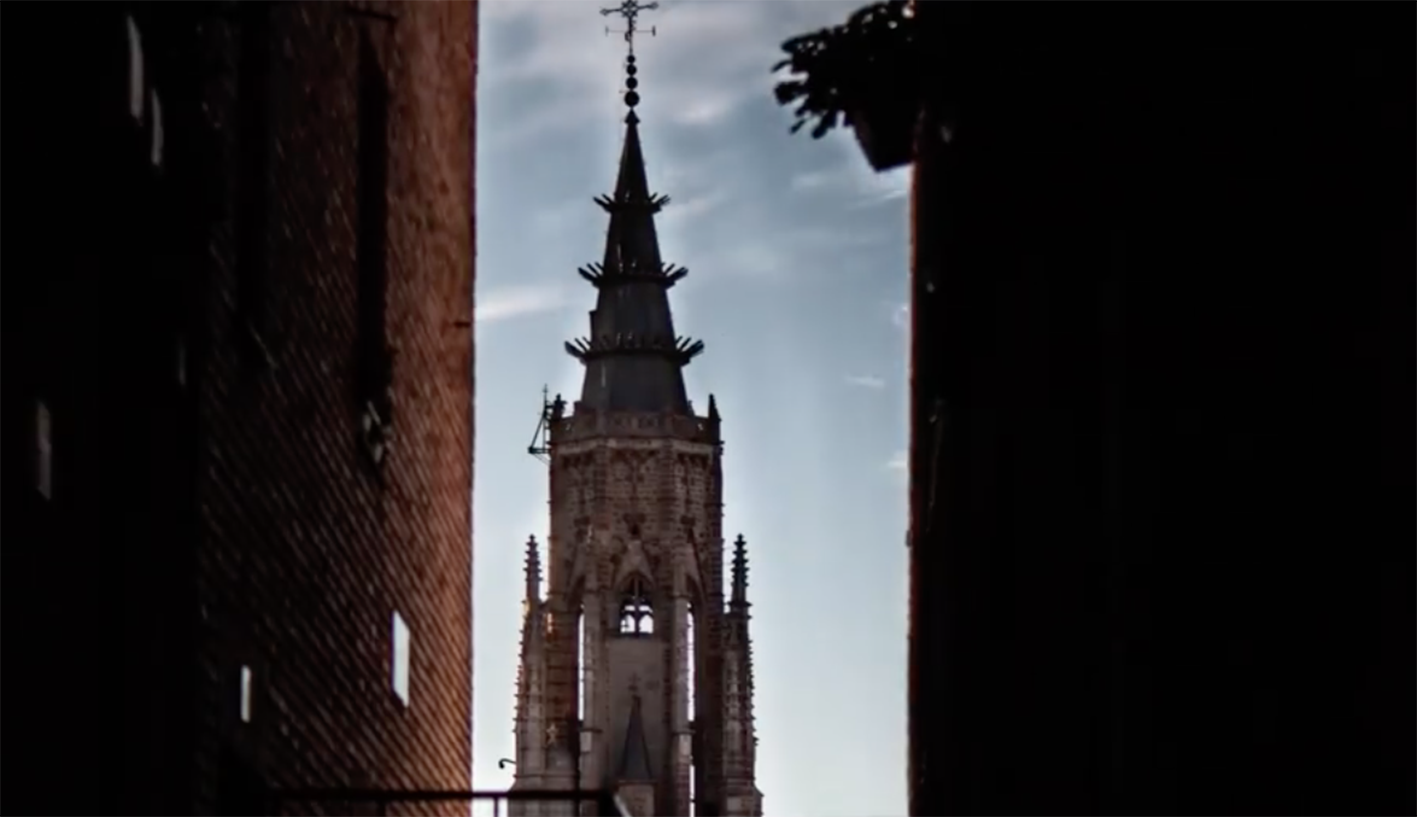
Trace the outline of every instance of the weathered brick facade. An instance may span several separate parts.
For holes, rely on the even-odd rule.
[[[450,2],[407,4],[291,3],[109,5],[6,9],[6,45],[15,56],[68,55],[50,72],[5,81],[7,123],[27,123],[12,141],[5,212],[11,255],[44,261],[10,267],[6,356],[4,493],[10,524],[6,592],[6,662],[45,670],[6,686],[7,750],[6,804],[25,812],[178,813],[262,810],[263,790],[294,787],[471,788],[472,162],[476,5]],[[396,611],[411,631],[407,706],[392,691],[392,620]],[[36,489],[36,419],[41,403],[51,419],[52,489],[48,498]],[[131,64],[142,65],[137,113],[129,100]],[[249,705],[243,713],[243,666],[249,673]]]

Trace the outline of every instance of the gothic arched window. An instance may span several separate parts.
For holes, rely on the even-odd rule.
[[[627,584],[621,596],[619,615],[619,634],[624,635],[649,635],[654,632],[653,611],[645,582],[638,576],[633,576]]]

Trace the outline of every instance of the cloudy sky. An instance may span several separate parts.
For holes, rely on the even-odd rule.
[[[761,0],[665,0],[641,19],[659,35],[639,41],[641,130],[651,187],[673,199],[660,220],[663,257],[691,271],[671,292],[678,331],[705,340],[707,350],[686,370],[691,398],[702,412],[712,390],[725,420],[725,537],[742,533],[749,543],[759,738],[758,777],[769,816],[905,814],[905,480],[899,464],[905,441],[906,177],[871,173],[848,131],[819,140],[787,133],[791,115],[773,102],[771,73],[782,39],[844,20],[861,2]],[[606,35],[596,0],[491,0],[482,4],[478,113],[477,412],[475,507],[476,584],[475,783],[479,789],[509,785],[512,770],[497,770],[497,758],[511,757],[523,542],[546,533],[546,467],[525,453],[537,421],[543,383],[573,399],[579,392],[580,365],[562,351],[562,341],[586,332],[595,292],[574,269],[601,256],[607,217],[590,199],[612,189],[622,132],[622,39]]]

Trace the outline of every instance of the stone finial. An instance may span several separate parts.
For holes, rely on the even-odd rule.
[[[711,393],[708,400],[708,408],[706,417],[705,430],[710,442],[721,443],[721,419],[717,405],[715,396]]]
[[[541,569],[539,555],[539,547],[534,535],[531,535],[526,544],[525,572],[526,582],[526,598],[529,603],[539,601],[539,595],[541,580]]]
[[[748,578],[748,567],[745,537],[740,533],[734,543],[734,553],[732,567],[732,594],[731,601],[734,606],[747,606],[746,593]]]

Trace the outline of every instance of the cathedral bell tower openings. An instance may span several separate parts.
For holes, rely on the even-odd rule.
[[[646,583],[641,576],[636,575],[630,578],[621,596],[619,611],[619,635],[624,636],[648,636],[654,634],[654,613]]]
[[[690,762],[688,774],[688,814],[693,815],[700,813],[697,803],[700,770],[698,760],[703,754],[702,744],[697,735],[698,690],[697,679],[700,660],[696,636],[696,622],[700,605],[695,601],[691,601],[688,610],[684,640],[687,659],[685,677],[685,699],[687,710],[686,724],[689,731],[690,741]]]

